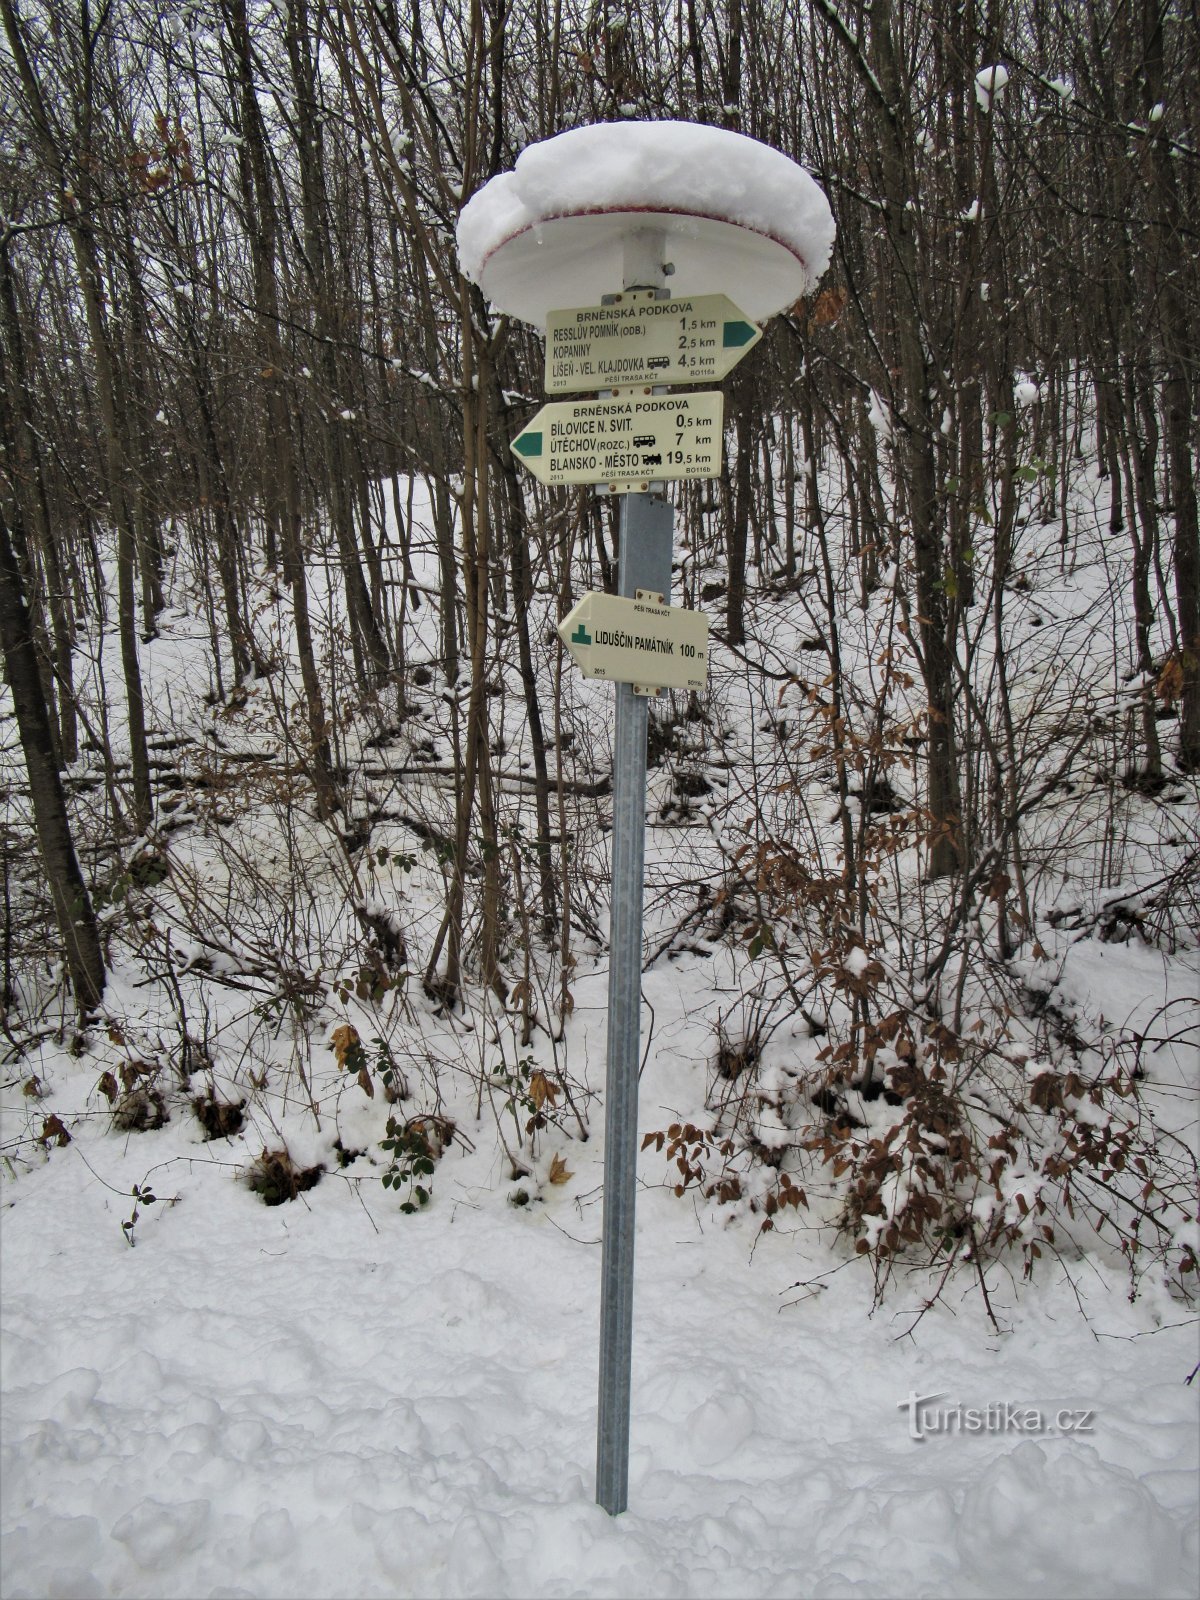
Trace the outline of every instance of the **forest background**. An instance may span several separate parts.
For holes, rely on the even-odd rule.
[[[719,648],[712,695],[659,701],[651,729],[661,825],[691,842],[658,885],[647,964],[701,948],[736,952],[738,1002],[717,1008],[704,1088],[658,1139],[680,1181],[771,1225],[816,1203],[885,1281],[904,1251],[949,1271],[1012,1248],[1031,1266],[1071,1228],[1187,1280],[1193,1160],[1142,1101],[1146,1051],[1195,1044],[1194,1010],[1175,1001],[1139,1030],[1084,1030],[1053,991],[1047,928],[1186,956],[1197,924],[1194,774],[1200,766],[1200,545],[1196,506],[1200,36],[1194,5],[1156,0],[602,4],[282,0],[182,5],[1,0],[0,316],[3,369],[0,618],[11,711],[5,796],[3,990],[7,1059],[29,1107],[17,1158],[71,1136],[27,1059],[40,1040],[65,1037],[93,1069],[88,1114],[140,1130],[189,1105],[209,1138],[236,1133],[246,1109],[299,1100],[320,1127],[321,1073],[374,1103],[390,1186],[419,1210],[459,1117],[429,1029],[477,1018],[478,1060],[457,1056],[479,1113],[488,1100],[514,1183],[532,1175],[548,1138],[587,1137],[594,1090],[564,1057],[578,974],[604,958],[607,760],[603,707],[571,684],[553,626],[587,587],[613,587],[614,527],[608,503],[523,479],[508,446],[542,398],[540,341],[490,310],[457,269],[453,230],[462,203],[533,141],[594,120],[685,118],[738,130],[787,152],[815,173],[838,219],[836,255],[821,291],[783,314],[726,386],[726,465],[720,480],[677,489],[678,602],[708,608]],[[203,635],[186,679],[150,667],[181,616]],[[259,1186],[290,1199],[307,1173],[266,1139]],[[1052,591],[1087,597],[1069,617],[1039,603]],[[769,1046],[801,1038],[784,1072]]]

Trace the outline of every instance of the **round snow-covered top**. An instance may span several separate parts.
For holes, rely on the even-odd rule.
[[[594,303],[625,286],[625,251],[632,235],[650,239],[673,269],[668,282],[672,295],[726,293],[753,320],[764,320],[811,290],[828,264],[836,229],[826,196],[808,172],[779,151],[735,132],[692,123],[667,121],[599,124],[573,130],[525,148],[512,171],[493,178],[463,208],[456,231],[461,269],[499,309],[542,328],[550,311]]]

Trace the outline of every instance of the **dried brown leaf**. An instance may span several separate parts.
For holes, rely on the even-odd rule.
[[[360,1036],[352,1024],[344,1023],[335,1028],[331,1034],[330,1043],[335,1053],[340,1071],[346,1069],[348,1055],[361,1044]]]
[[[529,1091],[531,1099],[536,1109],[540,1112],[544,1106],[548,1105],[552,1112],[556,1107],[556,1098],[561,1091],[560,1085],[548,1077],[540,1069],[531,1075]]]

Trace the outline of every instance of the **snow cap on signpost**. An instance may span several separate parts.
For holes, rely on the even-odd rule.
[[[596,302],[623,283],[623,251],[631,234],[650,228],[660,234],[672,296],[732,293],[747,316],[762,322],[810,292],[828,265],[836,230],[824,192],[805,169],[773,148],[733,131],[679,121],[634,121],[583,126],[525,148],[512,171],[493,178],[463,208],[456,232],[461,269],[500,310],[543,329],[550,310]]]

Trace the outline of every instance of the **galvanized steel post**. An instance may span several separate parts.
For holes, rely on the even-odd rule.
[[[648,701],[628,683],[616,684],[606,1098],[603,1241],[597,1470],[597,1502],[613,1516],[627,1506],[632,1336],[632,1307],[636,1179]],[[640,588],[669,597],[673,538],[673,507],[655,493],[623,495],[620,514],[619,593],[632,599]]]

